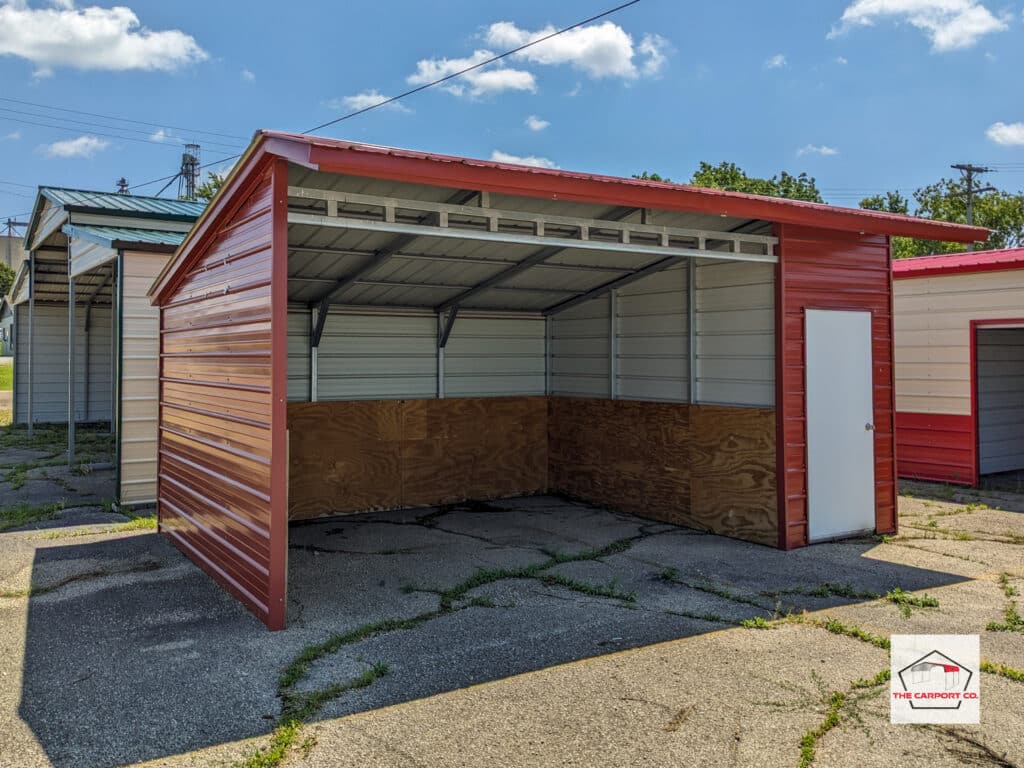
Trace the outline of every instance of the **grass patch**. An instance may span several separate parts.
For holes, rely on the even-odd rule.
[[[1017,682],[1024,683],[1024,670],[1017,669],[1009,667],[1000,663],[994,663],[986,660],[982,660],[980,665],[981,671],[1003,677]]]
[[[629,603],[634,603],[636,599],[635,593],[627,593],[617,588],[614,580],[606,585],[596,585],[574,579],[557,574],[545,574],[539,578],[546,585],[557,585],[593,597],[600,597],[619,600]]]
[[[0,532],[19,527],[40,521],[50,519],[65,508],[65,502],[61,501],[41,506],[33,506],[26,503],[0,510]]]
[[[24,486],[27,481],[27,477],[28,465],[20,464],[9,469],[5,478],[6,482],[10,484],[13,490],[19,490]]]
[[[156,530],[158,526],[157,517],[153,516],[141,516],[124,523],[101,529],[93,529],[81,531],[55,531],[44,534],[40,538],[46,540],[52,540],[121,533],[139,531]]]
[[[884,669],[872,678],[862,678],[855,681],[851,684],[851,689],[855,690],[866,689],[871,689],[882,685],[890,681],[891,675],[890,669]]]
[[[1005,572],[1000,574],[998,579],[998,583],[1007,598],[1011,598],[1019,595],[1019,590],[1010,583],[1010,574]]]
[[[673,568],[666,568],[658,574],[657,578],[662,581],[683,586],[716,596],[729,601],[753,606],[762,610],[770,610],[760,602],[752,598],[737,594],[723,587],[689,582],[682,579],[677,569]]]
[[[801,617],[790,617],[790,619],[799,623],[806,623],[826,630],[834,634],[853,638],[885,650],[889,650],[891,645],[889,639],[869,632],[855,625],[846,624],[838,619],[830,618],[823,621],[800,616]]]
[[[0,391],[11,391],[13,388],[13,361],[9,360],[0,362]]]
[[[801,587],[792,588],[775,592],[763,592],[764,596],[773,598],[782,595],[799,595],[823,598],[834,597],[840,597],[850,599],[879,599],[881,595],[874,592],[857,590],[849,582],[841,584],[826,582],[813,589]]]
[[[236,764],[236,768],[274,768],[282,763],[297,740],[303,725],[295,719],[279,724],[272,734],[270,744],[265,748],[258,749],[247,758]]]
[[[664,611],[668,615],[676,616],[705,621],[711,623],[716,623],[732,625],[737,623],[733,620],[729,619],[717,614],[701,614],[671,609]]]
[[[807,768],[813,764],[818,743],[829,731],[837,727],[840,723],[840,712],[846,702],[846,695],[840,692],[833,692],[829,698],[825,717],[817,727],[803,734],[800,744],[800,757],[799,764],[800,768]]]
[[[772,629],[773,627],[772,623],[759,616],[742,620],[739,623],[740,626],[748,629],[756,629],[763,630]]]
[[[992,622],[985,627],[988,631],[1011,632],[1024,633],[1024,620],[1017,611],[1017,606],[1015,601],[1010,601],[1004,610],[1004,623]]]
[[[917,596],[898,587],[894,587],[887,592],[885,596],[886,600],[898,606],[904,618],[909,618],[914,608],[934,608],[939,606],[939,601],[935,598],[926,595],[922,596]]]
[[[283,715],[289,723],[297,721],[301,722],[309,719],[316,715],[326,704],[338,698],[349,691],[368,687],[374,682],[388,673],[388,666],[382,662],[378,662],[354,679],[347,681],[330,685],[312,692],[290,693],[284,696],[282,708]]]

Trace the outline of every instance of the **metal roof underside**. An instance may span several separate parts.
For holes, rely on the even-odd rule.
[[[50,259],[37,256],[35,262],[34,286],[36,302],[55,302],[68,304],[68,276],[66,259]],[[112,288],[115,266],[110,264],[75,278],[76,304],[110,304],[112,299]],[[18,303],[27,304],[27,299]]]
[[[351,201],[352,196],[392,199],[517,212],[540,218],[628,222],[640,229],[646,222],[667,228],[762,236],[771,234],[771,224],[760,221],[673,211],[654,211],[496,194],[483,198],[477,192],[313,171],[292,165],[289,176],[289,302],[310,305],[320,305],[327,296],[329,305],[417,308],[443,311],[456,302],[459,309],[540,313],[646,270],[651,272],[665,260],[662,254],[632,252],[595,232],[592,245],[579,239],[566,248],[536,243],[499,241],[501,237],[531,239],[513,229],[493,234],[494,241],[474,239],[485,235],[466,230],[411,235],[322,225],[312,220],[326,208],[316,197],[320,190],[345,194],[344,208],[354,214],[370,215],[370,207]],[[423,221],[423,212],[404,210],[405,222]],[[736,258],[743,258],[748,243],[742,243]]]
[[[187,233],[183,232],[175,232],[159,229],[146,229],[88,225],[71,225],[70,229],[74,236],[83,238],[107,247],[113,247],[119,243],[122,247],[136,244],[143,245],[179,246]]]
[[[92,209],[103,211],[162,216],[167,217],[199,218],[205,207],[205,203],[161,198],[52,187],[40,187],[39,193],[59,205],[71,208]]]

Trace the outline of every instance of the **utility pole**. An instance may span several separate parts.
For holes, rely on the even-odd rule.
[[[950,167],[960,171],[965,182],[966,190],[966,223],[972,226],[974,221],[973,210],[974,195],[992,191],[996,191],[996,187],[988,186],[976,189],[974,186],[974,178],[975,174],[982,174],[991,172],[994,170],[987,167],[968,164],[954,164]],[[974,251],[974,244],[970,243],[967,247],[968,251]]]

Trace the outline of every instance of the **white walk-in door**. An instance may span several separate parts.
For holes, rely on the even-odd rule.
[[[805,324],[809,540],[818,541],[875,529],[874,442],[871,331],[871,313],[856,311],[807,310]]]

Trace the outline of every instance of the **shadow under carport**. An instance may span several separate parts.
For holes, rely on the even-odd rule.
[[[819,584],[849,582],[862,591],[933,588],[964,580],[958,575],[903,566],[862,557],[875,544],[869,540],[822,545],[790,553],[687,530],[552,497],[535,497],[480,504],[362,514],[291,527],[289,629],[272,634],[157,534],[39,546],[32,566],[35,585],[60,585],[29,598],[20,713],[55,766],[98,768],[176,755],[269,732],[281,713],[278,676],[303,649],[341,633],[353,638],[314,658],[291,688],[300,696],[354,678],[379,663],[389,670],[373,684],[327,700],[314,716],[329,717],[367,710],[614,651],[709,632],[779,609],[820,608],[855,600],[810,595]]]

